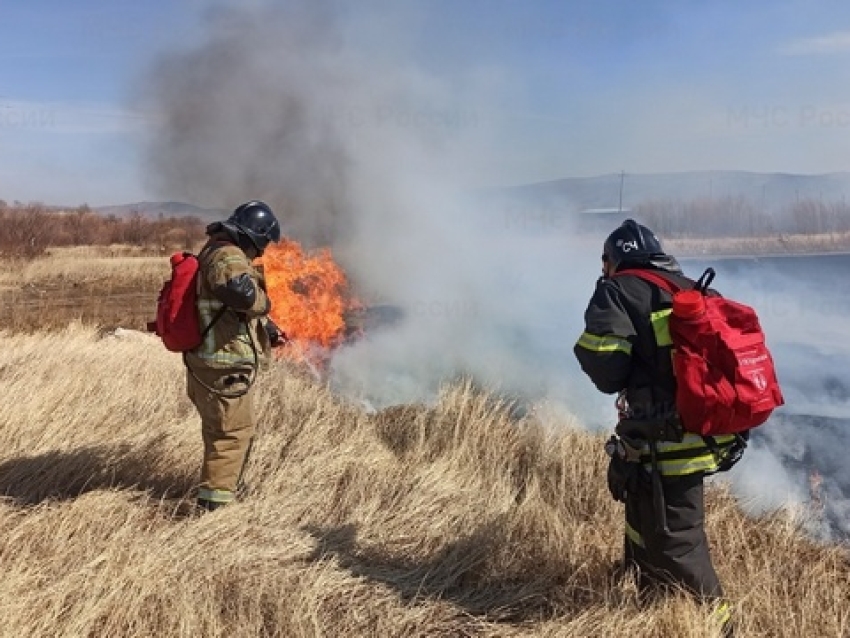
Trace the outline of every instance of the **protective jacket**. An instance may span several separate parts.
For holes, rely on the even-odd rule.
[[[186,363],[191,367],[204,367],[225,370],[249,370],[267,362],[271,350],[268,335],[262,324],[271,307],[262,274],[254,267],[242,249],[230,242],[225,234],[211,236],[199,255],[199,283],[198,306],[202,330],[213,323],[201,345],[186,355]]]
[[[609,278],[600,278],[585,314],[585,329],[575,346],[574,352],[582,368],[599,390],[609,394],[624,392],[631,418],[638,420],[662,420],[677,424],[675,400],[676,384],[672,366],[672,344],[668,324],[672,306],[672,296],[666,291],[633,275],[624,274]],[[664,477],[716,472],[737,439],[733,436],[714,437],[709,441],[698,435],[681,431],[680,427],[671,427],[664,438],[657,443],[658,469]],[[655,270],[682,287],[689,288],[694,283],[684,276],[676,260],[669,256],[663,256],[639,267]],[[650,470],[650,454],[648,445],[644,444],[640,460]]]

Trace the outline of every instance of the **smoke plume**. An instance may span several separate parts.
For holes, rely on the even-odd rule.
[[[402,319],[335,353],[330,382],[342,393],[376,406],[431,399],[441,383],[466,374],[489,388],[562,413],[572,413],[590,428],[610,428],[615,414],[610,398],[599,394],[578,369],[570,350],[583,326],[583,312],[599,272],[599,252],[604,232],[587,240],[570,225],[567,205],[500,197],[475,188],[487,182],[488,154],[501,126],[491,108],[521,81],[473,60],[453,60],[450,67],[433,68],[419,56],[421,14],[389,3],[359,2],[356,13],[333,2],[221,5],[208,15],[205,36],[198,45],[161,56],[143,87],[159,119],[146,153],[150,180],[162,196],[227,210],[248,199],[266,199],[280,215],[286,234],[309,246],[330,245],[350,276],[359,295],[370,305],[397,308]],[[846,375],[836,359],[828,361],[832,382],[815,356],[826,354],[824,330],[805,330],[799,316],[815,317],[812,303],[797,305],[797,294],[813,295],[810,285],[780,278],[767,285],[740,271],[718,279],[719,289],[760,309],[780,370],[789,409],[755,436],[745,460],[730,474],[737,490],[755,511],[788,503],[809,504],[812,470],[824,476],[821,505],[826,533],[850,533],[847,497],[850,481],[837,453],[848,444],[847,429],[826,421],[825,405],[847,415]],[[818,321],[837,321],[847,308],[822,307]]]
[[[346,166],[350,159],[335,129],[340,123],[326,116],[333,104],[343,103],[356,78],[337,72],[341,53],[334,34],[332,14],[305,3],[291,17],[279,10],[248,10],[221,6],[207,15],[207,38],[198,48],[166,54],[157,62],[144,92],[161,118],[158,133],[147,150],[148,174],[159,192],[205,206],[229,209],[246,200],[264,198],[286,219],[286,231],[306,241],[325,242],[341,229],[345,213]]]
[[[167,53],[152,69],[146,90],[160,119],[147,153],[150,178],[162,195],[224,210],[253,197],[266,200],[282,216],[285,233],[309,246],[331,245],[366,303],[399,307],[405,321],[337,354],[334,366],[334,384],[377,405],[427,398],[445,380],[465,373],[496,389],[527,396],[568,396],[573,387],[562,372],[581,321],[581,313],[596,276],[598,247],[586,247],[572,239],[565,210],[483,196],[476,186],[486,181],[488,139],[498,134],[489,107],[515,79],[460,61],[449,69],[428,70],[408,43],[416,40],[417,14],[370,3],[359,4],[356,16],[326,2],[304,2],[219,9],[210,13],[204,40],[194,48]],[[575,401],[588,394],[583,381]]]

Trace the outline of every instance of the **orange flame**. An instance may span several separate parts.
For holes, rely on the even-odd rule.
[[[334,261],[330,249],[323,249],[308,255],[297,242],[283,240],[277,244],[269,246],[261,259],[269,296],[272,302],[271,318],[289,337],[289,345],[281,352],[312,367],[323,364],[330,350],[341,343],[345,336],[346,327],[345,316],[354,304],[349,295],[347,278],[342,270]]]

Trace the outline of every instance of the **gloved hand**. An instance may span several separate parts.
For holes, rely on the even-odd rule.
[[[631,486],[637,464],[629,463],[616,455],[611,457],[608,468],[607,475],[608,488],[612,498],[616,501],[625,503],[629,491]]]
[[[634,490],[640,468],[640,450],[630,445],[624,439],[613,436],[605,442],[605,453],[612,459],[608,464],[608,490],[615,501],[625,503],[629,492]]]
[[[271,346],[274,347],[285,345],[289,340],[287,336],[271,319],[267,318],[264,323],[264,327],[268,336]]]

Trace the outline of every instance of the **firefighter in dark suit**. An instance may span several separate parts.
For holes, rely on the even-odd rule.
[[[704,476],[729,467],[732,459],[740,456],[739,442],[735,436],[714,437],[710,440],[682,430],[675,407],[676,384],[672,367],[672,346],[667,323],[673,302],[670,293],[634,275],[616,273],[631,269],[649,269],[687,289],[694,283],[685,277],[676,259],[666,254],[654,232],[632,220],[627,220],[606,239],[602,256],[603,272],[585,313],[585,329],[573,350],[581,367],[601,392],[618,395],[619,423],[605,450],[611,458],[607,477],[612,496],[625,504],[625,568],[636,570],[642,594],[670,584],[684,587],[700,599],[713,605],[714,615],[731,636],[730,610],[712,562],[704,527]]]

